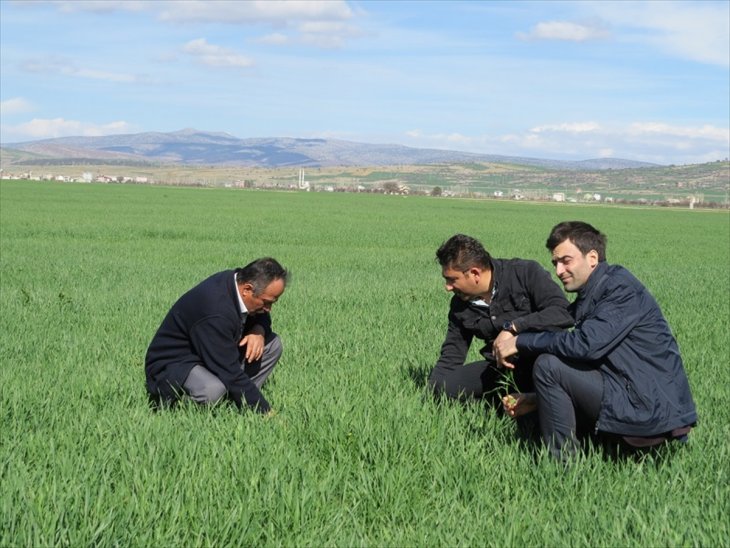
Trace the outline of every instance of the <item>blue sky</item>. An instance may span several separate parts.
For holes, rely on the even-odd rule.
[[[0,142],[7,143],[73,135],[99,135],[192,129],[226,132],[237,137],[318,137],[486,153],[574,160],[603,157],[616,157],[668,164],[702,163],[730,156],[730,1],[511,2],[285,1],[142,0],[32,1],[0,0]]]

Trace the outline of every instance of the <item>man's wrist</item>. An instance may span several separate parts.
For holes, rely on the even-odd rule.
[[[502,326],[502,331],[507,331],[513,334],[513,335],[517,335],[518,333],[517,329],[513,321],[505,321]]]
[[[260,325],[255,325],[251,327],[251,329],[245,334],[247,335],[251,334],[263,336],[265,335],[265,331],[263,327]]]

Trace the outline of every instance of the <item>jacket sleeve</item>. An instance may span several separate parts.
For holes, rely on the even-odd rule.
[[[446,337],[442,345],[440,356],[435,367],[452,366],[459,366],[464,364],[473,336],[471,332],[463,327],[459,321],[455,317],[451,311],[449,314],[449,322]]]
[[[240,408],[245,400],[246,404],[262,413],[269,412],[270,406],[259,390],[240,366],[240,356],[236,336],[237,327],[225,318],[218,316],[213,316],[201,320],[194,325],[191,331],[191,341],[195,351],[209,370],[220,379],[227,389],[229,396]]]
[[[267,337],[271,334],[272,330],[272,324],[270,314],[266,313],[261,314],[251,315],[247,316],[243,331],[244,335],[248,334],[254,326],[258,326],[262,327],[264,331],[264,335]]]
[[[534,262],[527,270],[524,283],[531,300],[531,308],[536,311],[514,319],[513,324],[518,332],[555,330],[572,326],[574,322],[568,310],[569,304],[562,290],[552,279],[549,273],[538,264]]]
[[[562,358],[586,361],[599,361],[606,357],[630,332],[638,323],[642,313],[637,292],[625,285],[615,285],[610,288],[605,288],[595,307],[576,327],[572,332],[543,333],[525,333],[517,336],[517,347],[519,351],[533,354],[542,353],[550,353]]]

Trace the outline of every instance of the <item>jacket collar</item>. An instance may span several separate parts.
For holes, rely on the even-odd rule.
[[[574,318],[579,321],[587,310],[586,306],[589,301],[589,297],[593,294],[606,276],[609,268],[608,264],[604,261],[599,263],[591,274],[586,284],[577,293],[577,297],[570,307],[573,313]]]
[[[581,299],[586,297],[591,294],[598,285],[606,273],[608,268],[608,263],[602,260],[596,267],[589,277],[588,282],[578,292],[578,298]]]
[[[501,277],[502,276],[503,266],[500,260],[492,258],[491,257],[489,266],[491,270],[492,280],[492,284],[496,284]]]
[[[234,303],[241,320],[245,320],[247,316],[247,312],[243,311],[244,306],[242,299],[238,290],[238,286],[236,279],[237,270],[231,270],[227,271],[228,275],[227,285],[228,285],[230,295]]]

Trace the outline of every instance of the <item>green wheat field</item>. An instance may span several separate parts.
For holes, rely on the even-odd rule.
[[[0,485],[0,546],[697,546],[730,545],[730,342],[730,217],[727,211],[713,211],[544,204],[327,193],[301,193],[6,181],[0,183]],[[596,447],[565,469],[520,441],[512,421],[483,404],[439,404],[427,395],[424,383],[445,335],[448,300],[433,253],[440,243],[458,231],[480,238],[493,256],[534,258],[550,268],[544,241],[552,225],[563,220],[587,220],[609,235],[608,259],[631,269],[657,297],[680,344],[701,420],[685,447],[669,447],[642,459],[611,459]],[[273,311],[274,326],[284,342],[284,354],[264,392],[278,414],[269,419],[225,405],[205,410],[188,405],[156,413],[148,408],[142,364],[147,345],[172,302],[208,275],[266,255],[275,256],[293,273],[288,289]]]

